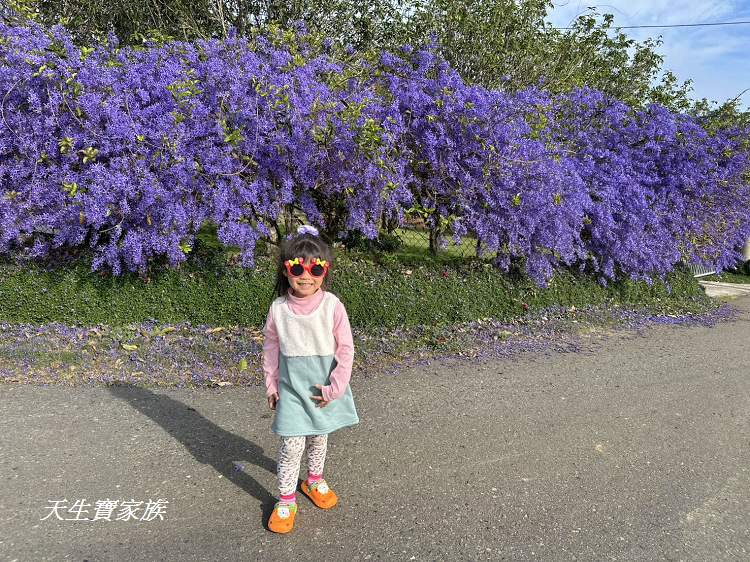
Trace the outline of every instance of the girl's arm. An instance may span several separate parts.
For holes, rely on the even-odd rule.
[[[335,357],[337,365],[330,375],[330,384],[322,387],[322,392],[323,398],[327,401],[331,401],[341,396],[349,383],[351,376],[354,352],[353,338],[349,321],[344,305],[339,300],[334,311],[334,326],[333,331],[336,344]]]
[[[264,378],[267,390],[265,395],[270,396],[278,392],[279,366],[279,343],[278,336],[271,311],[269,311],[266,323],[263,332],[265,336],[262,353],[263,361]]]

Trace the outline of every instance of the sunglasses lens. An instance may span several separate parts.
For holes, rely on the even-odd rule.
[[[303,274],[304,270],[303,266],[300,264],[295,264],[291,266],[290,271],[293,276],[299,276]]]
[[[323,275],[325,271],[324,267],[318,264],[316,264],[312,266],[311,270],[310,270],[312,275],[316,277],[319,277]]]

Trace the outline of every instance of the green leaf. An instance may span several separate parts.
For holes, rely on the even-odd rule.
[[[229,144],[236,145],[243,141],[244,139],[239,129],[234,129],[224,135],[224,142]]]
[[[91,147],[86,148],[79,151],[83,156],[83,163],[89,163],[94,161],[99,151],[98,149]]]
[[[74,143],[74,139],[70,137],[65,137],[58,141],[58,146],[60,150],[61,154],[65,154],[69,153],[72,148]]]
[[[65,181],[62,185],[65,190],[69,195],[69,196],[74,197],[76,194],[78,190],[78,184],[75,182],[69,183],[65,183]]]

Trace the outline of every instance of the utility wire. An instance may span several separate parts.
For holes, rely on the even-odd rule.
[[[652,28],[664,28],[687,27],[716,26],[750,24],[750,21],[738,21],[734,22],[721,22],[705,23],[683,24],[648,25],[620,26],[613,26],[613,28],[620,29],[629,29]],[[556,27],[553,29],[564,30],[576,29],[573,27]]]

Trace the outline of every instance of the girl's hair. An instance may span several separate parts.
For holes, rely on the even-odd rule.
[[[284,274],[286,270],[284,263],[286,260],[298,257],[304,257],[306,263],[315,258],[323,259],[332,264],[332,251],[326,242],[318,236],[308,233],[294,235],[291,239],[283,241],[280,247],[278,258],[276,284],[274,292],[276,297],[285,296],[290,286],[288,279]],[[321,288],[328,291],[330,284],[331,268],[330,267],[322,282]]]

